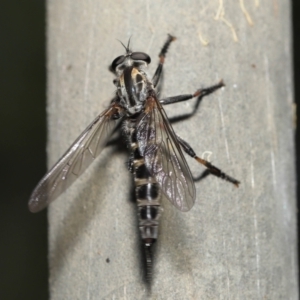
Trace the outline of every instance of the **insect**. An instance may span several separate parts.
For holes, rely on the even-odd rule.
[[[170,45],[176,38],[169,35],[159,54],[159,63],[154,75],[151,80],[147,72],[147,68],[151,61],[150,56],[142,52],[132,52],[129,47],[130,39],[126,47],[123,43],[126,53],[114,59],[111,65],[111,69],[116,76],[114,83],[116,87],[116,94],[109,107],[99,115],[92,122],[75,141],[62,157],[40,181],[30,197],[29,208],[31,212],[37,212],[43,209],[69,187],[84,171],[94,160],[105,146],[115,128],[121,123],[121,130],[126,139],[130,154],[128,168],[133,175],[134,181],[141,239],[145,249],[147,270],[148,277],[150,277],[152,260],[150,250],[158,236],[158,229],[161,212],[161,199],[163,195],[178,209],[184,212],[190,210],[194,204],[196,196],[194,181],[186,161],[183,155],[182,150],[206,167],[208,172],[229,182],[238,187],[239,181],[226,174],[209,162],[197,156],[189,144],[177,135],[174,131],[162,106],[188,100],[197,97],[203,97],[224,86],[222,81],[215,85],[198,90],[192,94],[181,95],[162,99],[158,99],[155,89],[161,76],[166,54]]]

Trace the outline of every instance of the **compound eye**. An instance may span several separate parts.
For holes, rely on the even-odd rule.
[[[123,55],[121,56],[120,56],[114,59],[111,65],[112,70],[114,70],[115,71],[117,66],[123,63],[124,62],[126,57]]]
[[[131,55],[131,59],[134,60],[139,60],[144,61],[148,64],[152,63],[151,62],[151,60],[150,56],[145,53],[141,52],[133,52]]]

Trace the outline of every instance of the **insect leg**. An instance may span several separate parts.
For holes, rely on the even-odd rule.
[[[178,102],[189,100],[195,97],[203,98],[203,97],[208,95],[214,92],[218,89],[225,86],[225,85],[222,79],[219,83],[209,87],[201,89],[199,89],[193,94],[188,94],[175,96],[166,98],[159,100],[160,103],[164,105],[171,104]]]
[[[177,135],[177,139],[184,151],[189,155],[205,166],[209,172],[210,173],[226,181],[230,182],[236,186],[237,187],[239,186],[240,182],[234,178],[228,175],[223,172],[218,168],[213,165],[209,162],[197,156],[196,154],[189,144],[178,136]]]
[[[156,87],[159,81],[161,73],[162,73],[163,66],[165,58],[165,56],[170,45],[172,41],[175,41],[176,39],[175,37],[169,34],[167,40],[163,46],[159,54],[159,64],[152,79],[152,84],[153,82],[154,87]]]

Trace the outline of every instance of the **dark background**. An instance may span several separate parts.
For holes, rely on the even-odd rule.
[[[0,115],[0,162],[0,255],[0,299],[7,300],[48,299],[47,241],[47,228],[46,211],[36,214],[28,213],[27,204],[31,191],[46,170],[46,157],[45,146],[46,140],[45,83],[46,79],[45,66],[45,4],[43,0],[25,1],[1,1],[0,12],[0,98],[1,102]]]
[[[45,210],[38,214],[31,214],[27,209],[27,201],[33,188],[46,171],[46,154],[45,150],[46,136],[46,105],[45,90],[46,86],[45,35],[45,4],[43,0],[27,1],[15,1],[11,0],[1,4],[0,17],[0,35],[1,39],[0,54],[0,97],[1,101],[0,118],[1,122],[0,131],[1,186],[0,193],[0,299],[8,300],[13,299],[24,299],[39,300],[48,299],[47,235],[47,223]],[[296,101],[299,108],[300,87],[299,83],[300,71],[300,46],[298,37],[300,30],[300,20],[299,16],[300,2],[295,0],[293,4],[294,57],[295,93]],[[298,155],[300,150],[300,136],[299,129],[295,135]],[[298,159],[297,166],[297,174],[299,174],[300,168]],[[297,129],[300,126],[298,116]],[[300,189],[298,185],[298,195],[300,195]]]

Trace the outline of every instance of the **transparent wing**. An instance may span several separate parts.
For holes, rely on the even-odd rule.
[[[98,116],[94,120],[81,134],[61,158],[41,180],[31,195],[29,202],[29,210],[32,212],[37,212],[41,210],[54,200],[70,186],[84,171],[100,153],[106,144],[113,131],[121,119],[122,118],[116,119],[116,114],[120,114],[122,109],[114,103],[108,109]]]
[[[144,158],[146,167],[155,178],[164,193],[171,203],[181,211],[187,211],[191,209],[195,201],[195,188],[192,176],[186,161],[183,155],[175,134],[161,105],[156,98],[151,97],[147,99],[145,110],[137,122],[137,140],[140,153]]]

